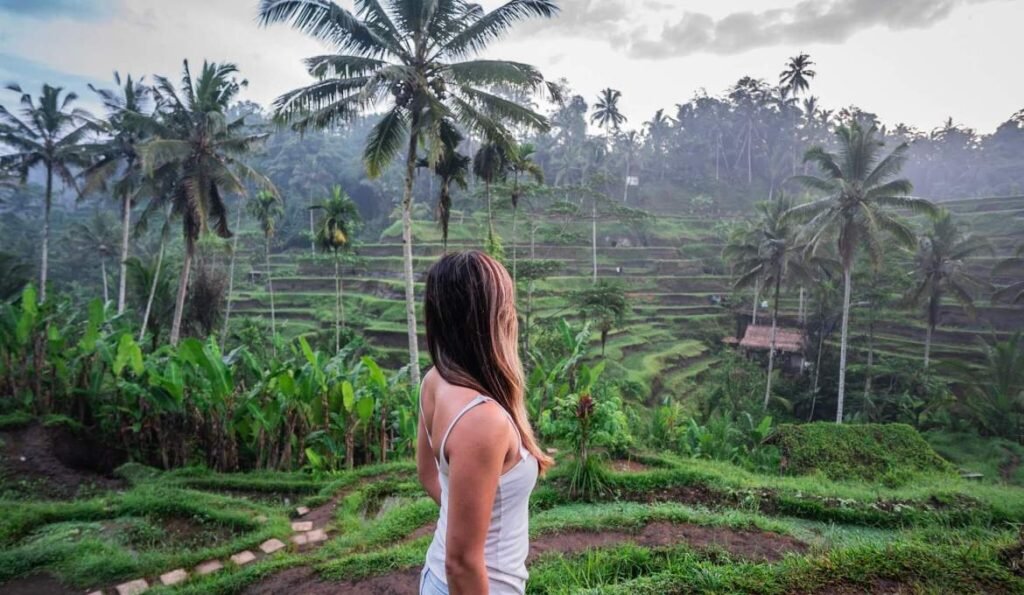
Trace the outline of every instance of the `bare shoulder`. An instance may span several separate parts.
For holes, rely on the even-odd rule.
[[[448,442],[448,450],[453,451],[468,448],[479,454],[492,451],[502,457],[507,449],[508,440],[512,431],[505,414],[497,403],[488,400],[466,412],[463,417],[453,429]]]

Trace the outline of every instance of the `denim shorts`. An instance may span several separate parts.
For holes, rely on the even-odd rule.
[[[420,590],[419,591],[420,595],[449,595],[448,586],[432,573],[428,568],[424,567],[421,576]]]

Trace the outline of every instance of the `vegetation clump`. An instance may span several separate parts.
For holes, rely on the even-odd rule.
[[[951,464],[940,457],[913,427],[903,424],[870,424],[842,425],[821,422],[805,424],[781,424],[769,440],[778,446],[782,455],[781,467],[783,471],[796,474],[821,473],[833,480],[860,479],[867,481],[898,481],[916,473],[950,473],[953,469]]]

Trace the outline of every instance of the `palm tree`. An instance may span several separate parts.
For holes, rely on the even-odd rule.
[[[443,249],[446,254],[447,252],[452,201],[451,189],[453,184],[466,191],[472,159],[458,151],[458,146],[463,142],[463,136],[456,128],[452,127],[448,130],[452,137],[444,139],[444,149],[441,157],[432,166],[427,159],[421,159],[417,165],[421,167],[429,167],[439,179],[439,192],[436,213],[442,231]]]
[[[640,135],[635,131],[630,131],[619,134],[618,137],[625,155],[625,179],[624,186],[623,203],[628,203],[628,193],[630,185],[630,178],[632,161],[640,147],[641,143]]]
[[[596,124],[607,132],[610,130],[616,130],[628,119],[619,111],[619,104],[622,94],[619,90],[607,88],[601,91],[597,102],[594,107],[594,111],[590,118],[591,124]]]
[[[739,276],[734,283],[735,288],[744,288],[753,285],[773,288],[773,303],[769,350],[768,370],[764,403],[766,409],[770,400],[776,345],[777,323],[781,289],[783,284],[795,281],[808,282],[812,279],[812,273],[806,268],[803,256],[803,246],[798,244],[798,229],[786,215],[793,205],[788,198],[780,194],[778,200],[758,204],[759,218],[757,225],[750,234],[750,241],[757,249],[750,250],[747,243],[727,245],[723,254],[735,261],[735,270]]]
[[[176,345],[180,339],[182,318],[196,242],[212,223],[216,235],[228,239],[233,235],[229,228],[227,208],[223,198],[225,192],[245,193],[245,180],[253,180],[265,189],[276,192],[272,183],[239,159],[254,146],[265,138],[266,134],[249,134],[244,129],[244,117],[229,121],[226,115],[227,108],[247,81],[236,79],[238,71],[234,64],[204,62],[200,77],[193,79],[187,59],[184,63],[180,94],[169,80],[163,77],[156,77],[157,83],[154,93],[158,106],[159,118],[154,128],[156,136],[139,147],[146,175],[173,180],[170,192],[158,195],[159,200],[170,200],[174,213],[182,218],[182,229],[185,246],[185,255],[179,282],[170,337],[171,344]]]
[[[666,142],[672,130],[675,120],[669,116],[665,115],[664,109],[658,109],[650,121],[644,122],[644,125],[657,166],[659,178],[664,179],[666,161],[665,158]]]
[[[917,281],[909,296],[909,301],[916,305],[924,305],[927,323],[924,358],[924,367],[929,368],[932,336],[940,321],[942,299],[947,294],[951,295],[969,316],[975,317],[974,294],[978,288],[987,287],[987,283],[969,272],[965,259],[984,253],[993,254],[993,248],[986,239],[965,234],[955,223],[949,211],[941,209],[930,230],[919,239],[916,257],[916,269]]]
[[[105,140],[89,148],[97,156],[96,160],[83,174],[86,180],[86,190],[105,187],[109,181],[113,179],[112,196],[120,202],[122,219],[120,251],[120,265],[117,309],[118,315],[124,312],[126,301],[130,232],[132,207],[146,183],[138,148],[151,128],[149,122],[150,116],[144,112],[148,109],[150,91],[141,78],[136,81],[129,75],[122,81],[119,73],[115,72],[114,79],[119,91],[101,90],[90,85],[90,89],[97,93],[107,111],[107,119],[96,124],[108,136]]]
[[[760,252],[760,236],[758,228],[748,221],[740,223],[731,229],[728,236],[727,242],[722,254],[723,258],[730,262],[734,272],[748,268],[747,264],[758,259]],[[756,326],[761,290],[761,277],[756,275],[753,279],[753,307],[751,313],[751,324]]]
[[[265,265],[270,303],[272,338],[272,351],[276,357],[276,318],[272,272],[270,261],[270,248],[271,240],[275,232],[277,219],[285,215],[280,199],[274,193],[266,191],[260,191],[248,205],[249,213],[257,220],[264,235],[264,247]]]
[[[485,183],[485,192],[487,211],[488,231],[487,240],[488,250],[493,249],[495,242],[491,188],[492,184],[504,179],[509,171],[509,154],[504,147],[497,143],[484,143],[474,156],[472,166],[474,175]]]
[[[1024,382],[1024,335],[1019,331],[1002,341],[994,340],[986,345],[984,362],[978,366],[955,360],[945,361],[940,363],[947,375],[955,378],[963,394],[962,403],[980,431],[986,435],[997,436],[1018,442],[1024,441]]]
[[[116,253],[116,244],[115,231],[107,214],[97,209],[91,219],[86,222],[77,222],[72,225],[70,238],[73,246],[80,254],[95,255],[100,259],[100,271],[104,305],[109,301],[109,289],[106,265],[107,259]]]
[[[554,0],[510,0],[488,13],[466,0],[442,0],[425,4],[417,0],[391,0],[386,8],[376,0],[355,0],[356,14],[329,0],[261,0],[259,18],[262,25],[285,22],[316,39],[329,43],[336,52],[307,59],[308,72],[319,80],[310,85],[287,93],[276,101],[277,112],[300,129],[326,127],[336,122],[347,121],[384,103],[388,108],[367,139],[363,158],[369,175],[376,178],[405,147],[405,169],[402,208],[405,295],[412,384],[417,384],[420,378],[412,251],[412,220],[413,184],[419,146],[426,145],[429,162],[436,163],[444,152],[443,131],[455,122],[471,133],[510,148],[513,139],[505,124],[543,131],[548,128],[546,119],[525,107],[482,89],[498,85],[533,93],[546,84],[539,71],[526,64],[473,58],[518,22],[531,17],[552,17],[559,11]]]
[[[902,208],[935,215],[935,206],[928,201],[907,196],[912,190],[912,184],[906,179],[895,179],[906,160],[908,145],[902,144],[883,157],[884,142],[878,139],[876,125],[866,129],[856,122],[837,128],[838,153],[831,153],[820,147],[810,149],[803,160],[817,164],[823,176],[794,176],[795,180],[812,189],[827,193],[826,197],[795,207],[789,211],[787,216],[806,221],[805,230],[808,245],[815,251],[833,236],[837,236],[837,250],[842,268],[844,288],[839,379],[836,421],[842,423],[843,413],[853,266],[859,248],[865,246],[874,262],[880,260],[884,236],[890,236],[898,243],[908,247],[916,244],[916,237],[908,225],[891,212],[890,208]]]
[[[1002,287],[993,293],[992,301],[1008,301],[1014,304],[1024,303],[1024,274],[1024,243],[1017,248],[1014,255],[1000,261],[994,268],[992,272],[993,277],[1010,276],[1014,279],[1008,286]]]
[[[520,176],[531,176],[535,182],[541,185],[544,181],[544,175],[543,168],[533,159],[536,152],[534,145],[526,142],[517,147],[508,157],[508,168],[511,172],[513,177],[513,185],[511,193],[511,200],[513,212],[512,233],[512,278],[515,283],[517,272],[517,227],[519,203],[522,197],[522,190],[520,184]]]
[[[50,223],[54,183],[55,176],[65,184],[76,187],[74,169],[86,167],[89,161],[81,147],[87,134],[95,128],[88,113],[71,107],[78,97],[74,92],[65,93],[63,88],[44,84],[37,100],[14,83],[6,87],[20,95],[20,118],[0,105],[0,145],[5,145],[13,151],[0,156],[0,170],[16,170],[24,183],[30,170],[41,165],[45,171],[44,215],[42,232],[39,300],[42,304],[46,300],[49,257]]]
[[[809,89],[810,85],[810,80],[816,76],[816,72],[810,68],[815,64],[807,53],[801,53],[795,57],[790,58],[787,63],[786,68],[780,75],[780,87],[786,90],[790,94],[794,96]]]
[[[335,317],[335,352],[340,351],[340,328],[345,325],[342,281],[340,271],[340,253],[350,248],[355,229],[360,220],[358,209],[353,201],[338,185],[332,188],[331,195],[326,201],[311,208],[323,211],[323,217],[315,232],[316,243],[323,252],[333,252],[336,290]]]

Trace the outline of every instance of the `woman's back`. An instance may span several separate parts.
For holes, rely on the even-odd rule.
[[[425,378],[420,400],[423,423],[430,449],[434,452],[440,486],[440,513],[433,540],[427,554],[426,569],[443,582],[446,575],[447,540],[450,518],[457,522],[460,511],[449,508],[450,478],[449,457],[473,457],[473,451],[454,450],[448,441],[454,432],[471,432],[481,423],[493,422],[496,416],[500,416],[511,431],[507,433],[509,444],[496,489],[484,546],[484,557],[491,594],[518,594],[524,592],[527,576],[525,563],[529,548],[529,532],[528,511],[529,497],[536,483],[539,471],[536,459],[525,447],[511,416],[495,400],[468,389],[447,384],[433,369]]]

